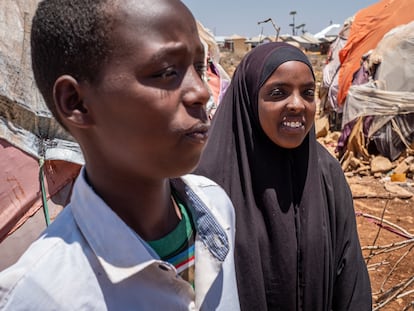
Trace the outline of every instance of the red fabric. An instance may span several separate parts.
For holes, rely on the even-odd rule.
[[[360,65],[361,57],[370,50],[375,48],[384,35],[389,31],[397,26],[409,23],[414,19],[414,0],[382,0],[375,4],[359,11],[355,16],[346,45],[339,53],[341,65],[339,73],[339,88],[337,97],[340,108],[345,102],[348,90],[352,83],[353,74],[359,69]]]
[[[38,160],[21,151],[4,140],[0,139],[0,237],[0,241],[13,232],[38,210],[42,207],[42,198],[39,179],[39,167]],[[46,161],[44,168],[45,178],[45,186],[47,190],[47,199],[55,194],[78,175],[80,167],[79,165],[63,161]]]

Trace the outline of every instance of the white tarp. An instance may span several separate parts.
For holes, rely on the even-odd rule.
[[[414,92],[414,21],[411,23],[397,27],[388,32],[378,44],[377,46],[370,56],[370,65],[372,67],[379,61],[379,65],[375,72],[374,79],[380,83],[380,88],[389,91],[403,91]]]
[[[363,85],[355,85],[351,86],[348,92],[346,103],[344,106],[342,123],[343,127],[346,124],[359,117],[368,116],[378,116],[381,121],[377,125],[372,124],[370,128],[370,136],[379,129],[387,122],[394,117],[400,115],[414,113],[414,92],[395,92],[376,89],[373,84],[365,84]]]

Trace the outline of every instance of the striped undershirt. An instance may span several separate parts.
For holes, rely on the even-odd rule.
[[[174,192],[173,197],[178,206],[182,216],[180,222],[174,230],[164,237],[160,239],[151,241],[147,241],[148,243],[160,257],[161,259],[170,263],[175,266],[179,275],[185,280],[188,281],[194,288],[194,271],[195,257],[194,248],[195,235],[194,224],[192,220],[191,213],[189,212],[184,204]]]

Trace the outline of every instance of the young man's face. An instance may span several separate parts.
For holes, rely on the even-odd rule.
[[[263,85],[259,91],[258,100],[258,110],[260,123],[263,130],[270,139],[277,145],[284,148],[296,148],[301,144],[311,128],[313,124],[316,110],[315,99],[315,83],[312,73],[307,65],[298,61],[289,61],[280,65],[273,73]]]
[[[196,26],[193,17],[185,8],[178,6],[176,1],[147,1],[123,1],[120,9],[115,13],[116,17],[111,38],[114,50],[108,64],[104,64],[104,69],[97,85],[89,85],[86,89],[86,97],[91,103],[94,125],[93,129],[96,139],[97,156],[106,158],[107,163],[117,163],[118,169],[154,178],[179,176],[192,170],[197,164],[207,138],[208,120],[205,109],[209,96],[208,91],[201,77],[205,68],[203,47],[198,37]]]

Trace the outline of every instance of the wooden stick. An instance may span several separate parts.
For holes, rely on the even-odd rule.
[[[384,206],[381,217],[381,224],[382,224],[386,209],[390,201],[388,200],[387,200]],[[373,242],[373,245],[374,247],[379,236],[381,230],[381,226],[379,226],[379,228]],[[370,252],[366,261],[367,266],[369,262],[372,257],[371,258],[373,251],[374,250],[370,250]]]
[[[378,310],[393,300],[404,290],[414,282],[414,276],[412,276],[408,281],[397,289],[397,286],[396,288],[396,292],[390,297],[382,303],[376,306],[373,310],[374,311]]]
[[[406,238],[410,239],[414,238],[414,235],[410,233],[401,227],[391,222],[386,220],[387,219],[382,219],[373,215],[365,213],[361,213],[360,212],[356,213],[357,216],[361,216],[372,219],[380,221],[383,223],[385,223],[390,226],[396,229],[402,233]]]
[[[384,279],[382,285],[381,284],[381,289],[382,291],[385,284],[388,280],[389,278],[395,270],[396,268],[400,263],[410,252],[414,247],[414,245],[411,245],[411,246],[398,260],[391,269],[387,275]]]

